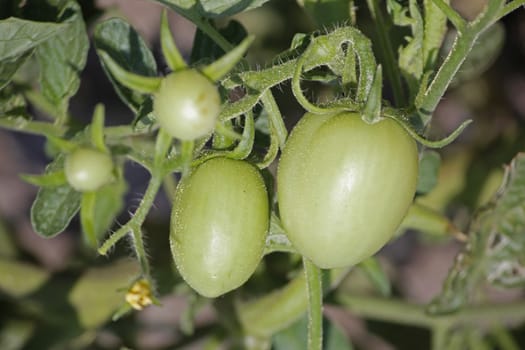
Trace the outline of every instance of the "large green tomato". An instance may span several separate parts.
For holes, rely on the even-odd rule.
[[[166,132],[172,136],[182,140],[193,140],[204,136],[212,132],[216,123],[220,112],[221,104],[219,93],[217,87],[207,78],[195,69],[188,69],[172,73],[162,80],[160,87],[154,96],[153,110],[159,124]]]
[[[80,192],[94,191],[113,180],[113,162],[110,155],[91,148],[79,148],[70,153],[66,158],[64,168],[66,178],[71,187]]]
[[[280,216],[290,240],[298,251],[322,268],[333,268],[353,265],[372,255],[389,241],[404,217],[415,195],[418,170],[418,155],[416,143],[397,122],[391,119],[385,119],[374,124],[368,124],[356,113],[326,115],[306,114],[291,133],[280,160],[277,178]]]
[[[216,297],[240,286],[251,276],[262,258],[269,221],[269,204],[265,185],[262,177],[258,170],[247,162],[225,158],[214,158],[203,163],[178,185],[171,218],[170,244],[176,265],[181,275],[188,284],[200,294],[207,297]]]

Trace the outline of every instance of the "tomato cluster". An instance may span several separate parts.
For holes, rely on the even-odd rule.
[[[280,160],[277,177],[279,210],[283,225],[290,240],[299,253],[305,256],[322,268],[333,268],[353,265],[372,255],[390,239],[401,222],[414,197],[418,170],[418,154],[415,142],[396,121],[387,118],[373,124],[365,123],[359,114],[353,113],[319,115],[306,114],[291,133]],[[171,246],[176,265],[186,282],[204,296],[215,297],[236,288],[245,282],[255,270],[263,254],[268,227],[269,209],[265,185],[257,169],[247,162],[225,158],[214,158],[197,167],[178,187],[172,215]]]

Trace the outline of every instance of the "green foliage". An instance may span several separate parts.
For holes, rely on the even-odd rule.
[[[463,251],[458,257],[446,280],[442,293],[430,306],[430,311],[436,313],[443,313],[455,311],[470,302],[476,302],[476,293],[481,285],[488,283],[508,288],[525,285],[525,260],[521,253],[525,247],[525,240],[522,233],[525,228],[525,155],[521,152],[513,160],[506,169],[505,177],[500,188],[489,204],[480,209],[473,218],[468,235],[468,242]]]
[[[5,259],[0,259],[0,290],[6,293],[13,298],[19,298],[27,295],[35,291],[44,284],[51,274],[43,268],[33,265],[16,261]]]
[[[9,82],[18,69],[20,68],[33,53],[35,48],[53,36],[58,34],[66,29],[67,25],[59,23],[50,23],[31,21],[13,17],[0,21],[0,62],[2,62],[0,70],[0,89],[4,88]]]
[[[440,141],[426,139],[433,113],[449,87],[484,72],[500,54],[505,37],[498,20],[525,4],[525,0],[493,0],[471,21],[464,18],[446,0],[324,1],[303,0],[294,5],[283,26],[294,31],[278,33],[283,38],[293,38],[287,49],[270,47],[276,38],[254,35],[274,25],[272,21],[258,27],[249,22],[268,9],[292,6],[287,2],[260,0],[150,0],[188,19],[197,27],[191,52],[180,52],[175,43],[164,11],[160,27],[160,53],[171,72],[161,72],[157,65],[157,46],[148,44],[125,18],[115,18],[93,21],[94,1],[56,0],[10,0],[0,4],[0,128],[46,137],[48,154],[52,159],[42,174],[19,175],[24,181],[39,187],[30,215],[34,232],[48,239],[78,225],[69,225],[77,214],[86,245],[75,246],[74,257],[56,273],[27,261],[32,252],[10,237],[20,218],[0,223],[0,305],[5,316],[0,323],[0,349],[77,349],[97,347],[101,329],[123,340],[122,346],[141,347],[132,334],[140,334],[142,318],[124,317],[157,302],[158,297],[179,295],[189,300],[181,321],[182,338],[167,347],[181,348],[194,341],[207,340],[207,348],[244,346],[250,349],[352,349],[352,343],[336,325],[322,316],[323,301],[371,319],[428,328],[432,334],[432,349],[457,348],[520,348],[509,330],[515,325],[499,324],[507,315],[523,323],[525,308],[522,301],[495,306],[483,292],[486,285],[508,288],[524,288],[525,156],[519,153],[507,168],[502,187],[489,203],[473,214],[463,209],[460,223],[432,207],[413,201],[413,187],[403,190],[403,181],[415,182],[415,161],[419,159],[416,196],[431,196],[444,183],[458,181],[465,173],[442,177],[447,157],[425,148],[442,148],[456,138],[471,121],[467,121]],[[345,259],[359,256],[358,246],[368,240],[376,241],[374,252],[390,238],[411,229],[441,240],[451,237],[466,241],[439,295],[428,307],[394,299],[403,292],[390,279],[392,267],[375,258],[348,260],[343,268],[322,270],[301,255],[303,245],[294,241],[288,224],[291,209],[275,193],[289,190],[294,209],[301,208],[301,234],[313,229],[303,240],[316,255],[334,260],[337,250]],[[100,103],[88,123],[79,123],[74,106],[90,45],[95,48],[101,66],[120,99],[133,112],[133,120],[118,126]],[[399,155],[399,145],[388,143],[392,130],[374,141],[355,125],[345,131],[347,124],[322,125],[333,132],[323,144],[335,144],[329,150],[315,145],[310,136],[295,146],[286,126],[305,110],[316,126],[351,115],[365,129],[388,124],[407,140],[423,145],[408,160]],[[81,193],[69,186],[63,160],[73,152],[88,147],[111,159],[110,182]],[[188,91],[201,116],[214,109],[204,131],[190,137],[182,126],[164,120],[153,107],[167,78],[184,70],[197,73],[168,91],[162,103],[171,116],[182,116],[184,107],[173,100]],[[223,179],[213,170],[193,191],[185,187],[197,167],[215,163],[220,156],[262,173],[255,186],[240,186],[246,178],[237,170]],[[324,162],[358,152],[367,170],[376,151],[387,152],[381,169],[372,171],[360,186],[360,196],[343,197],[353,172],[340,161],[326,167]],[[168,225],[154,226],[148,217],[161,190],[174,205],[171,226],[176,227],[193,246],[177,248],[178,272],[170,250]],[[125,163],[140,164],[149,174],[145,193],[133,203],[128,220],[115,223],[127,206],[123,199],[128,187]],[[327,234],[349,222],[360,224],[360,236],[346,243],[340,234],[329,244]],[[217,299],[203,298],[185,282],[201,278],[212,296],[234,289]],[[243,227],[258,215],[263,223],[256,249],[248,249],[254,229]],[[332,178],[336,166],[342,177],[326,183],[346,182],[344,186],[320,189],[302,185]],[[285,181],[273,177],[276,163],[281,173],[287,157],[292,159],[294,175]],[[215,307],[217,320],[204,327],[198,323],[200,309]],[[255,198],[252,187],[258,187],[257,215],[246,214],[242,198]],[[373,231],[377,223],[387,223],[401,200],[403,205],[390,228]],[[121,259],[120,241],[126,237],[134,259]],[[517,139],[524,138],[520,130],[506,134],[503,148]],[[227,281],[237,277],[242,276],[217,293],[211,280]],[[265,54],[274,58],[254,67],[252,57]],[[204,222],[199,215],[208,204],[214,211]],[[199,94],[197,76],[212,88]],[[480,327],[479,319],[494,319],[495,325]],[[320,216],[343,213],[319,225]],[[202,103],[214,91],[214,107]],[[368,295],[357,295],[364,278]],[[304,168],[313,154],[320,163]],[[104,261],[90,253],[112,255]],[[173,198],[191,195],[182,204]],[[226,265],[218,278],[212,272]],[[102,174],[100,161],[95,169],[96,176]],[[389,197],[389,188],[401,191]],[[468,236],[457,228],[468,227]],[[360,262],[355,270],[347,264]],[[188,274],[187,267],[199,272]]]
[[[40,83],[42,94],[62,115],[67,113],[69,98],[76,94],[80,84],[80,74],[86,63],[89,42],[79,5],[73,1],[68,1],[65,6],[60,8],[59,21],[67,25],[64,29],[37,47],[36,54],[40,67]]]
[[[36,232],[44,237],[52,237],[64,231],[64,230],[80,208],[81,195],[66,183],[64,184],[40,188],[31,209],[31,220],[33,227]],[[63,168],[64,157],[59,157],[46,167],[46,174],[54,174],[53,177],[59,176],[56,171]]]
[[[439,170],[441,163],[441,158],[439,154],[435,151],[430,150],[426,150],[421,153],[419,165],[419,171],[417,189],[418,194],[424,194],[429,192],[436,186],[438,179]]]
[[[274,335],[273,340],[273,348],[276,350],[299,350],[307,348],[307,327],[308,319],[303,317],[286,329]],[[324,320],[323,330],[325,334],[323,341],[323,349],[328,350],[352,350],[353,348],[341,329],[329,320],[325,319]]]
[[[95,328],[107,321],[118,307],[123,304],[124,290],[117,292],[120,289],[131,282],[138,272],[138,267],[136,262],[128,260],[121,260],[113,263],[112,266],[89,269],[83,274],[69,293],[68,300],[74,308],[80,323],[85,329]]]
[[[180,11],[184,14],[185,13],[191,14],[191,16],[218,17],[230,16],[240,12],[247,11],[261,6],[269,0],[198,0],[155,0]]]
[[[153,55],[142,39],[138,34],[128,23],[121,19],[117,18],[113,18],[98,24],[94,33],[94,45],[98,52],[104,52],[120,66],[130,72],[147,76],[157,76],[157,67]],[[140,129],[142,124],[149,124],[148,119],[153,118],[151,114],[152,106],[150,98],[142,93],[136,92],[120,84],[107,68],[107,62],[101,60],[102,64],[107,75],[122,101],[135,113],[137,122],[134,124]]]

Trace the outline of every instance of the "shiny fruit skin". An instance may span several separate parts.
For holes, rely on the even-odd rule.
[[[219,92],[215,84],[195,69],[187,69],[172,73],[164,78],[161,83],[158,91],[154,94],[153,111],[156,118],[161,127],[170,135],[181,140],[193,140],[207,135],[212,132],[214,128],[221,109],[221,104]]]
[[[71,187],[80,192],[94,191],[113,180],[113,162],[110,155],[94,149],[88,148],[79,148],[67,155],[64,166],[65,175],[67,180]]]
[[[267,192],[262,176],[256,168],[247,162],[225,158],[213,158],[202,164],[180,183],[177,189],[171,219],[171,227],[170,240],[172,253],[177,267],[184,280],[201,295],[208,297],[217,297],[240,286],[253,274],[263,255],[269,222],[269,208]]]
[[[387,118],[373,124],[365,123],[357,113],[317,115],[307,113],[292,131],[279,162],[277,179],[280,216],[288,237],[297,250],[321,268],[334,268],[354,265],[374,254],[390,240],[412,203],[416,188],[418,169],[418,153],[416,143],[396,121]]]

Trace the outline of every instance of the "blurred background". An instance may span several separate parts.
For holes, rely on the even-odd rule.
[[[223,315],[207,301],[203,301],[187,290],[176,275],[167,246],[170,204],[162,194],[148,217],[145,229],[148,249],[156,276],[162,307],[153,306],[112,323],[109,319],[124,301],[121,289],[137,271],[130,247],[122,241],[110,257],[98,257],[84,245],[79,232],[79,222],[75,219],[65,233],[51,239],[44,239],[33,232],[29,219],[31,205],[38,189],[19,179],[21,173],[41,173],[50,159],[46,156],[45,139],[0,130],[0,349],[118,349],[125,347],[136,349],[200,349],[199,336],[215,326]],[[473,123],[455,143],[439,151],[443,161],[436,189],[418,200],[431,208],[443,213],[461,230],[466,230],[472,213],[491,196],[500,183],[504,165],[525,147],[525,11],[521,9],[506,17],[490,37],[477,45],[482,59],[477,68],[464,67],[454,85],[441,102],[434,116],[429,135],[433,139],[447,135],[466,119],[474,119]],[[429,237],[410,230],[380,251],[380,259],[392,281],[395,295],[414,303],[427,303],[440,292],[442,283],[461,245],[449,237]],[[317,30],[315,23],[298,3],[292,0],[273,0],[260,8],[235,16],[248,32],[256,35],[256,40],[250,51],[248,58],[252,67],[264,67],[275,55],[288,47],[295,33]],[[422,329],[362,320],[337,307],[327,305],[325,312],[361,349],[428,349],[429,334]],[[125,17],[141,35],[156,55],[161,71],[168,71],[161,57],[158,34],[161,6],[145,0],[81,0],[90,35],[96,22],[115,16]],[[91,48],[79,91],[72,101],[71,113],[79,123],[89,123],[95,104],[105,103],[108,123],[115,125],[129,123],[134,115],[118,98],[102,69],[95,51]],[[126,171],[129,187],[126,197],[126,209],[119,217],[119,222],[125,222],[140,200],[148,181],[148,173],[137,165],[128,164]],[[179,48],[189,61],[196,26],[180,16],[170,12],[171,29]],[[289,86],[284,84],[274,91],[289,129],[293,126],[303,112],[293,99]],[[273,254],[265,259],[266,268],[275,279],[266,283],[267,290],[285,282],[287,269],[296,262],[283,254]],[[457,1],[452,3],[466,17],[472,18],[484,4],[483,0]],[[505,291],[493,289],[493,300],[509,301],[523,298],[523,289]],[[358,22],[365,28],[371,23],[365,5],[358,2]],[[356,272],[350,287],[360,289],[363,278]],[[523,330],[518,327],[514,333],[519,337]],[[521,335],[522,344],[525,349],[525,336]],[[476,58],[472,57],[472,66],[476,67]],[[246,288],[257,284],[251,280]]]

